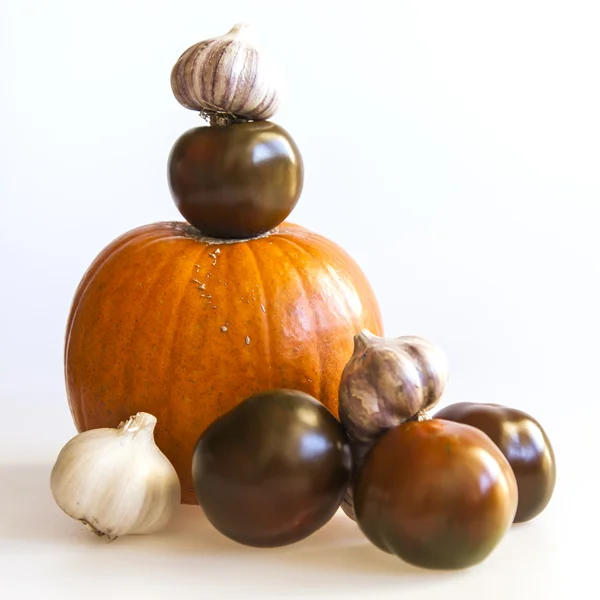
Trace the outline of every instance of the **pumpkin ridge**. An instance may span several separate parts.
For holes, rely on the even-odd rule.
[[[137,356],[136,352],[131,350],[135,347],[138,337],[137,333],[142,324],[140,318],[134,322],[123,346],[123,356],[130,357],[129,361],[135,361]],[[119,397],[126,399],[135,398],[134,390],[136,383],[130,371],[126,369],[123,376],[119,382],[119,392],[112,392]],[[147,286],[143,294],[140,294],[140,304],[147,306],[149,300],[156,292],[162,281],[161,277],[156,277],[151,285]],[[172,267],[171,257],[167,254],[160,263],[156,265],[155,270],[162,275]],[[162,242],[164,238],[150,238],[141,243],[136,249],[140,254],[144,254],[147,250],[149,246]],[[106,338],[111,335],[110,327],[104,327],[100,338],[101,342],[100,347],[105,350],[100,355],[100,362],[105,363]],[[124,282],[123,285],[128,286],[130,282]],[[140,406],[140,411],[144,408]]]
[[[82,278],[74,296],[67,324],[67,332],[65,338],[64,352],[65,360],[65,376],[67,383],[71,375],[71,363],[68,359],[69,352],[74,350],[71,347],[71,335],[81,308],[81,299],[85,297],[97,282],[97,277],[106,267],[109,262],[115,255],[124,251],[130,246],[138,244],[139,240],[134,230],[116,237],[109,245],[104,248],[87,270]],[[69,402],[70,409],[78,428],[88,429],[88,419],[82,403],[79,399],[76,403]],[[85,348],[87,328],[83,328],[78,343],[77,353],[81,352],[80,348]],[[78,397],[83,398],[82,386],[78,386]],[[150,230],[147,235],[152,238]],[[141,228],[137,228],[139,234]]]
[[[287,260],[288,266],[294,270],[297,274],[299,282],[299,286],[310,310],[312,321],[313,331],[315,326],[317,320],[315,312],[307,293],[305,283],[305,278],[295,262],[288,253],[284,252],[283,253]],[[318,367],[317,371],[319,379],[316,386],[318,393],[317,399],[321,400],[323,397],[323,359],[319,350],[317,348],[315,355],[317,359]],[[288,237],[281,236],[278,239],[284,242],[289,246],[296,248],[313,259],[312,253],[309,252],[294,240],[290,239],[291,235],[295,237],[294,233],[288,233]]]
[[[91,310],[98,312],[103,312],[107,309],[103,308],[105,292],[101,295],[94,290],[94,286],[102,285],[98,280],[98,274],[108,269],[114,274],[114,265],[109,264],[111,260],[118,266],[119,272],[128,272],[131,268],[128,261],[124,268],[120,266],[123,254],[131,250],[130,261],[133,256],[146,253],[149,247],[159,244],[170,237],[168,229],[157,232],[153,231],[150,226],[143,226],[130,232],[133,236],[124,243],[119,244],[117,237],[116,246],[110,246],[100,265],[89,277],[82,297],[87,296],[93,299]],[[110,365],[110,356],[105,353],[111,351],[106,348],[106,340],[111,334],[112,328],[105,325],[110,322],[109,315],[92,329],[86,327],[82,327],[77,340],[77,347],[73,350],[77,354],[85,354],[88,333],[96,336],[96,343],[99,350],[95,362],[107,365],[106,357]],[[83,424],[83,429],[89,429],[90,420],[81,401],[77,401],[76,404],[79,417],[75,419],[76,423]],[[119,382],[119,389],[113,389],[112,395],[116,397],[125,398],[129,397],[124,393],[124,380]],[[130,284],[127,280],[123,280],[119,285],[108,290],[111,294],[115,294],[123,287],[128,288]],[[169,266],[169,260],[166,258],[160,262],[160,270]],[[134,334],[135,326],[132,326],[131,340],[125,344],[131,345]],[[152,292],[152,287],[144,296],[144,304]],[[78,312],[76,309],[72,323],[73,327]],[[111,312],[118,311],[120,307],[114,307]],[[80,389],[79,398],[83,397],[84,393]],[[121,415],[122,419],[128,415]],[[69,402],[72,407],[74,402]]]
[[[173,343],[177,332],[181,330],[181,322],[185,314],[181,307],[186,298],[187,289],[187,280],[186,284],[182,286],[180,295],[176,305],[172,313],[173,317],[169,324],[168,329],[174,333],[169,341],[170,352],[164,369],[166,373],[174,373],[173,366],[175,362],[175,356],[178,350],[177,344]],[[186,237],[190,242],[190,246],[199,251],[194,254],[194,259],[192,264],[200,264],[205,257],[212,251],[209,245],[198,240]],[[203,347],[205,343],[206,329],[202,327],[198,329],[203,333],[198,336],[197,342],[199,346]],[[173,378],[167,378],[167,390],[166,397],[172,398],[173,382]],[[177,410],[178,405],[173,403],[169,403],[169,411]],[[192,272],[187,279],[190,280],[194,278],[195,273]],[[199,309],[196,315],[202,315]],[[170,327],[174,321],[175,327]]]
[[[262,313],[263,327],[265,338],[264,342],[266,347],[269,365],[268,380],[270,389],[272,386],[272,372],[273,356],[269,323],[269,316],[266,311],[259,307],[260,312]],[[246,244],[246,248],[254,266],[256,271],[256,277],[258,282],[260,293],[260,307],[265,307],[264,284],[262,274],[255,254],[250,244]]]
[[[140,242],[133,230],[120,235],[116,238],[105,247],[97,256],[82,277],[75,291],[71,305],[67,322],[66,333],[64,343],[64,352],[65,366],[67,366],[66,356],[68,348],[73,324],[78,312],[81,298],[85,295],[87,291],[95,279],[96,275],[100,272],[115,253],[125,249],[128,245]]]
[[[170,339],[166,343],[169,349],[166,365],[163,369],[163,373],[172,373],[175,359],[176,344],[174,342],[176,332],[180,331],[180,324],[183,317],[183,312],[181,306],[185,300],[188,282],[187,281],[178,290],[179,296],[177,300],[173,302],[170,317],[168,323],[164,328],[165,332],[170,332]],[[179,404],[172,402],[165,402],[164,409],[169,417],[164,419],[165,423],[173,421],[172,415],[173,411],[178,409]],[[172,397],[172,392],[173,382],[172,378],[165,377],[166,385],[166,391],[165,395],[168,399]],[[208,247],[201,244],[199,247],[200,251],[194,261],[197,265],[200,261],[200,258],[208,251]],[[175,261],[170,257],[169,263],[175,267]],[[194,273],[191,273],[189,279],[193,278]]]
[[[341,276],[336,268],[332,266],[331,255],[335,255],[334,248],[330,248],[328,244],[321,238],[315,238],[310,242],[314,247],[315,241],[319,241],[321,248],[326,249],[328,254],[326,262],[323,256],[324,252],[319,252],[315,257],[320,263],[324,271],[331,274],[331,268],[341,279]],[[348,298],[346,294],[340,294],[344,301],[346,310],[348,314],[353,314],[353,310],[348,301]],[[302,243],[307,244],[307,240],[304,240],[295,242],[302,248]],[[338,281],[332,277],[336,284],[336,288],[340,291],[340,286]]]
[[[138,226],[112,239],[108,244],[103,247],[83,274],[78,285],[75,290],[66,326],[66,331],[70,334],[72,322],[81,298],[84,296],[89,286],[94,279],[97,273],[103,269],[107,261],[118,252],[122,251],[129,245],[133,243],[138,244],[145,237],[152,241],[172,237],[172,231],[171,222],[156,222],[156,223]],[[65,347],[67,344],[67,340],[65,340]]]
[[[342,255],[345,259],[342,266],[344,271],[350,271],[354,282],[359,278],[366,284],[369,282],[362,268],[357,262],[344,248],[334,241],[309,230],[307,230],[308,235],[306,236],[310,241],[311,244],[318,242],[322,248],[326,249],[330,255],[338,258]],[[378,303],[377,298],[372,289],[366,298],[361,299],[365,311],[372,315],[377,315],[377,323],[383,333],[383,321],[381,311]],[[347,300],[346,296],[343,297]]]
[[[310,254],[309,248],[319,247],[327,252],[326,257],[322,250],[316,253],[313,258],[318,260],[323,271],[329,274],[331,281],[334,281],[338,292],[342,292],[337,295],[343,299],[345,307],[346,313],[350,315],[354,314],[347,297],[339,283],[331,274],[330,269],[333,269],[337,275],[341,277],[336,269],[332,265],[331,256],[336,256],[335,247],[332,250],[327,243],[328,239],[315,234],[298,239],[299,236],[295,236],[295,244]],[[319,390],[320,398],[323,395],[322,380],[321,381],[321,386]],[[320,357],[320,364],[322,364],[322,357]]]

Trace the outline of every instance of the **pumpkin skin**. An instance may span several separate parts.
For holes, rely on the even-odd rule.
[[[77,431],[115,426],[140,410],[157,416],[156,443],[175,466],[182,483],[182,503],[196,504],[191,473],[192,454],[198,437],[215,420],[250,395],[275,388],[295,389],[316,397],[337,416],[337,393],[342,370],[352,354],[354,336],[365,327],[378,336],[384,334],[378,303],[366,277],[351,257],[333,242],[296,224],[284,223],[266,235],[248,240],[224,240],[203,237],[198,230],[183,222],[161,222],[132,229],[109,244],[92,263],[76,290],[67,325],[64,362],[68,401]]]

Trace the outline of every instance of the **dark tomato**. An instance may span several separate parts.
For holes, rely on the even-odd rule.
[[[477,428],[486,433],[497,445],[508,460],[515,474],[519,492],[519,499],[515,522],[524,522],[532,519],[544,510],[551,498],[555,487],[556,475],[555,456],[550,442],[543,428],[533,417],[519,410],[495,404],[485,404],[462,402],[443,408],[434,417],[467,424]]]
[[[496,445],[482,432],[470,426],[441,420],[429,420],[421,422],[407,422],[386,432],[369,451],[357,475],[353,498],[357,523],[369,540],[378,547],[416,566],[434,569],[457,569],[472,566],[484,560],[494,549],[511,526],[517,506],[517,484],[509,464]]]
[[[251,396],[208,427],[198,441],[194,451],[192,471],[195,490],[199,503],[213,526],[227,537],[242,544],[259,547],[272,547],[291,544],[309,536],[330,520],[339,507],[351,474],[351,457],[348,439],[340,423],[321,403],[305,393],[288,390],[274,390]]]
[[[249,238],[265,233],[283,222],[294,208],[300,196],[303,184],[303,163],[299,150],[291,137],[282,127],[267,121],[233,123],[226,126],[205,126],[192,129],[183,134],[175,143],[169,156],[168,175],[170,189],[176,205],[184,218],[205,235],[220,238]]]
[[[354,484],[357,474],[368,451],[374,442],[360,442],[356,441],[349,435],[352,458],[352,463],[353,467],[351,479],[345,492],[341,507],[344,513],[352,520],[356,521],[353,503],[353,496]]]

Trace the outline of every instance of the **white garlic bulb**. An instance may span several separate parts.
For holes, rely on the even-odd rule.
[[[76,435],[61,449],[51,473],[51,490],[55,501],[66,514],[80,521],[96,534],[111,539],[127,534],[146,534],[160,530],[168,524],[181,502],[181,490],[179,478],[172,464],[157,446],[154,439],[154,430],[157,420],[152,414],[140,412],[115,428],[103,428],[90,430]]]
[[[251,120],[265,120],[271,117],[279,107],[280,96],[276,86],[274,71],[251,38],[249,26],[244,24],[236,24],[227,34],[199,42],[186,50],[178,59],[171,72],[171,88],[178,102],[188,109],[211,113],[226,113],[235,117]]]

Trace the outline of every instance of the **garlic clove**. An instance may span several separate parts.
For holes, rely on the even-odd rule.
[[[157,446],[154,439],[154,430],[157,420],[152,414],[140,412],[115,428],[101,428],[80,433],[70,440],[60,451],[51,473],[50,484],[53,497],[58,506],[68,515],[84,524],[97,535],[113,539],[126,534],[148,534],[164,528],[170,521],[181,503],[181,488],[179,479],[172,464]]]
[[[354,337],[354,351],[342,374],[339,391],[339,416],[349,435],[359,443],[372,442],[387,430],[408,420],[422,418],[423,414],[438,403],[444,391],[448,377],[448,362],[444,353],[437,346],[425,339],[417,336],[404,336],[396,338],[377,337],[365,329]]]
[[[424,385],[423,404],[419,411],[425,411],[430,409],[438,403],[444,393],[449,375],[449,365],[447,357],[440,347],[421,337],[417,336],[402,336],[396,339],[402,346],[405,352],[411,356],[421,375],[421,380]]]
[[[178,102],[187,109],[199,111],[210,116],[225,115],[222,121],[217,120],[216,124],[226,124],[234,119],[251,120],[265,120],[274,115],[280,105],[280,96],[273,66],[269,64],[261,51],[253,39],[252,30],[247,24],[238,23],[225,35],[201,41],[188,48],[178,59],[171,72],[171,85],[173,93]]]

